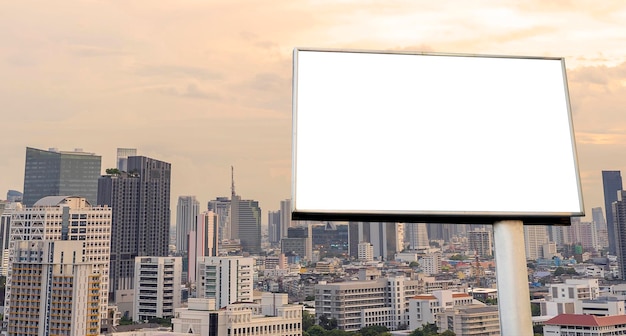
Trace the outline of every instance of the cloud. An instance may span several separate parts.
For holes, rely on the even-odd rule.
[[[187,98],[201,99],[214,100],[223,100],[220,94],[200,88],[197,84],[193,83],[189,83],[184,89],[180,89],[176,87],[172,86],[168,86],[152,88],[147,89],[166,95]]]
[[[220,72],[201,67],[182,65],[151,65],[138,68],[135,73],[141,76],[172,78],[193,78],[199,80],[215,80],[222,79],[223,75]]]

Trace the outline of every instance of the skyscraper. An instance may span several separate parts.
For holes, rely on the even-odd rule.
[[[280,222],[281,238],[288,237],[288,229],[292,227],[291,212],[291,199],[285,199],[280,202],[280,208],[281,218]]]
[[[212,211],[201,212],[197,217],[197,220],[189,235],[189,244],[188,261],[189,265],[188,272],[188,282],[192,283],[196,281],[196,276],[197,262],[204,257],[209,256],[218,257],[219,242],[218,238],[219,234],[219,230],[218,215]]]
[[[230,239],[230,214],[231,202],[228,197],[217,197],[216,199],[208,202],[207,210],[214,212],[217,216],[218,220],[219,231],[218,240],[220,241],[224,239]]]
[[[136,156],[137,154],[137,149],[131,148],[117,148],[117,169],[121,171],[127,171],[128,169],[128,157],[131,156]]]
[[[185,253],[188,251],[189,233],[196,222],[196,218],[199,212],[199,202],[197,201],[195,196],[180,196],[178,199],[176,221],[176,251],[179,253]]]
[[[168,249],[170,221],[170,192],[171,164],[166,162],[142,156],[130,156],[128,160],[128,172],[123,172],[118,175],[103,175],[98,181],[98,204],[112,207],[111,251],[111,270],[110,274],[111,284],[109,290],[113,298],[117,290],[133,290],[135,257],[140,256],[168,256]]]
[[[408,248],[412,250],[416,250],[425,249],[429,248],[429,239],[427,227],[425,223],[404,223],[406,238],[408,244]]]
[[[601,248],[608,248],[608,239],[607,226],[603,211],[601,207],[593,207],[592,210],[592,219],[595,226],[595,230],[597,231],[597,235],[598,245]]]
[[[493,245],[492,236],[492,231],[485,228],[480,228],[468,232],[468,240],[469,250],[472,250],[476,252],[476,254],[482,257],[488,257],[492,255],[492,249]]]
[[[245,252],[256,254],[261,252],[261,209],[257,200],[241,200],[239,196],[236,196],[233,203],[237,202],[236,211],[232,213],[232,218],[236,219],[238,230],[238,238],[240,241],[242,249]]]
[[[69,195],[85,197],[91,204],[95,204],[97,192],[98,178],[101,173],[101,157],[94,154],[84,152],[80,148],[72,152],[53,149],[48,151],[27,147],[26,152],[24,181],[23,204],[29,207],[42,198],[48,196],[65,196]]]
[[[604,191],[605,209],[606,216],[607,232],[609,243],[609,253],[614,255],[617,251],[616,244],[616,229],[612,211],[612,206],[613,202],[617,201],[617,193],[623,189],[621,175],[620,171],[602,171],[603,191]]]
[[[272,244],[276,244],[280,243],[281,233],[280,227],[281,215],[280,211],[268,211],[268,230],[269,242]]]
[[[526,257],[527,260],[535,260],[543,257],[543,245],[548,244],[548,237],[547,233],[546,226],[542,225],[527,225],[523,227],[524,231],[524,237]]]
[[[626,279],[626,191],[621,190],[617,195],[617,200],[612,205],[612,216],[615,226],[615,231],[616,253],[619,266],[620,279]]]
[[[351,257],[358,258],[358,244],[362,242],[368,242],[372,244],[374,249],[374,258],[381,258],[384,260],[395,260],[395,254],[401,251],[404,247],[404,227],[402,223],[366,222],[349,222],[349,253]]]

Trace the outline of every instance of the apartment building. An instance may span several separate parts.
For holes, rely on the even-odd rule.
[[[470,305],[468,306],[462,306],[449,309],[437,314],[436,318],[437,322],[438,331],[443,332],[448,330],[452,331],[457,335],[469,336],[476,335],[500,336],[500,326],[498,310],[498,306]]]
[[[448,290],[436,291],[430,294],[417,295],[409,299],[409,329],[412,330],[416,329],[427,323],[436,323],[436,315],[446,310],[461,306],[465,306],[473,304],[480,304],[480,302],[472,298],[472,296],[466,293],[459,293]]]
[[[143,256],[135,258],[135,277],[133,311],[133,320],[138,321],[148,321],[154,318],[170,318],[174,316],[174,309],[181,307],[181,289],[182,257],[151,257]]]
[[[88,261],[83,251],[83,243],[79,241],[59,241],[41,240],[39,241],[18,241],[13,243],[13,255],[11,285],[12,295],[11,304],[8,308],[9,319],[7,325],[7,335],[100,335],[100,296],[101,276],[95,269],[92,261]]]
[[[202,298],[213,298],[216,300],[217,308],[225,307],[229,304],[237,302],[253,302],[254,259],[249,257],[201,257],[198,262],[196,286],[197,284],[197,297]]]

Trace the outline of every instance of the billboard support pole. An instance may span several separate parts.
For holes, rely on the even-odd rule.
[[[494,236],[494,249],[497,277],[498,303],[501,335],[532,335],[532,325],[530,299],[525,253],[523,222],[519,220],[503,220],[493,224]]]

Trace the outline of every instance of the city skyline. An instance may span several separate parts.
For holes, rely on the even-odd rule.
[[[626,170],[626,158],[622,154],[626,146],[626,120],[618,106],[624,106],[626,70],[623,20],[626,16],[626,4],[617,1],[598,3],[580,1],[559,3],[536,1],[520,3],[470,2],[361,2],[355,1],[293,2],[280,0],[267,4],[232,1],[192,2],[111,3],[79,0],[61,8],[48,4],[35,5],[27,1],[4,4],[0,17],[0,72],[5,80],[0,85],[0,98],[4,102],[2,151],[0,193],[10,189],[23,191],[24,147],[69,150],[79,147],[102,157],[102,170],[116,166],[116,147],[135,148],[142,154],[172,163],[172,205],[179,195],[196,195],[200,203],[230,194],[229,166],[235,165],[238,194],[258,201],[264,211],[279,209],[280,201],[290,196],[291,152],[291,52],[294,47],[423,51],[565,57],[587,218],[591,217],[591,207],[603,206],[601,170]]]

